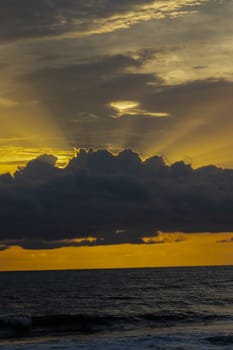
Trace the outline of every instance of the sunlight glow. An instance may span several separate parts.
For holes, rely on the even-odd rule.
[[[157,112],[144,110],[143,108],[140,108],[140,103],[136,101],[114,101],[109,104],[109,106],[115,110],[116,110],[116,114],[111,117],[115,119],[120,118],[126,116],[130,116],[149,117],[153,117],[158,118],[169,117],[169,114],[164,112]]]
[[[2,107],[9,108],[18,104],[17,102],[7,98],[1,97],[0,98],[0,106]]]
[[[123,112],[127,112],[129,110],[139,106],[139,102],[135,101],[115,101],[110,103],[110,107],[111,107],[117,110],[121,113]]]

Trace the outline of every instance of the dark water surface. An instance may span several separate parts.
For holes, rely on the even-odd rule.
[[[0,273],[0,348],[9,349],[129,349],[224,349],[233,349],[233,267],[224,267],[167,268],[155,269],[134,269],[66,271],[19,272]]]

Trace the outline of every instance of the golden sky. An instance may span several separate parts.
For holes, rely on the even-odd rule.
[[[205,234],[170,234],[161,234],[161,243],[155,244],[136,245],[128,244],[106,246],[71,248],[64,248],[49,250],[25,250],[19,247],[13,247],[5,251],[0,254],[0,265],[2,271],[65,269],[120,268],[183,266],[229,265],[233,265],[233,233]],[[178,237],[183,237],[183,240],[179,242],[173,242]]]
[[[232,209],[231,184],[232,175],[226,170],[222,172],[209,166],[232,169],[233,93],[233,2],[229,0],[177,0],[73,1],[37,1],[30,4],[14,0],[10,6],[6,1],[0,3],[0,174],[10,173],[13,177],[0,176],[0,198],[4,204],[0,216],[4,223],[0,232],[0,269],[69,268],[227,264],[232,263],[232,242],[216,243],[216,236],[222,232],[223,237],[233,230],[233,223],[230,218]],[[138,173],[134,176],[137,160],[135,155],[119,157],[120,169],[112,168],[107,161],[112,155],[96,155],[92,165],[88,165],[90,155],[83,160],[70,161],[80,149],[107,150],[116,156],[125,149],[133,149],[143,160],[156,155],[164,159],[140,165],[141,170],[154,176],[153,165],[160,171],[157,183]],[[191,232],[184,241],[159,244],[139,244],[133,241],[161,230],[175,232],[179,231]],[[128,232],[126,241],[88,247],[60,247],[64,242],[94,235],[99,243],[109,235],[111,241],[117,231]],[[50,235],[53,230],[52,220],[64,217],[64,221],[54,225],[59,232],[52,234],[52,242],[59,242],[59,248],[48,250],[29,250],[35,241],[39,244],[50,246]],[[91,179],[77,180],[82,189],[76,189],[74,172],[86,162],[85,167]],[[142,223],[132,224],[133,218],[142,214]],[[178,160],[192,165],[192,170],[182,164],[172,167]],[[77,202],[77,228],[75,224],[75,206]],[[108,209],[109,222],[102,214]],[[56,159],[43,157],[44,154],[54,155]],[[85,232],[84,218],[89,222]],[[154,197],[150,209],[149,196]],[[193,171],[205,165],[205,170]],[[121,175],[116,181],[112,175]],[[128,218],[125,213],[132,208]],[[64,224],[69,223],[66,232]],[[182,178],[189,173],[190,178]],[[111,167],[111,176],[107,173]]]

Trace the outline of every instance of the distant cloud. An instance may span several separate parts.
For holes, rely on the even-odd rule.
[[[175,233],[168,233],[158,232],[152,237],[143,237],[143,242],[147,244],[152,244],[177,243],[185,241],[187,238],[185,234]]]
[[[76,157],[72,158],[66,168],[60,169],[56,167],[56,157],[49,155],[41,156],[29,162],[27,166],[18,170],[12,178],[9,174],[0,176],[0,200],[3,204],[0,210],[0,218],[1,222],[0,237],[1,250],[13,245],[20,245],[26,248],[37,249],[52,248],[64,246],[97,245],[132,243],[141,244],[179,242],[185,238],[181,235],[177,236],[161,235],[160,231],[173,233],[180,232],[192,233],[199,232],[233,232],[232,212],[233,208],[233,170],[218,168],[214,166],[203,167],[194,171],[191,166],[181,162],[177,162],[168,167],[160,156],[154,156],[143,161],[138,154],[130,150],[126,150],[114,155],[106,150],[92,151],[80,150]]]
[[[216,241],[218,243],[233,243],[233,236],[231,237],[229,237],[229,238]]]

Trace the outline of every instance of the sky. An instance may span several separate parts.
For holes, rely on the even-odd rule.
[[[233,158],[232,154],[233,108],[233,0],[84,0],[9,0],[0,2],[0,200],[0,270],[27,269],[168,266],[233,264]]]

